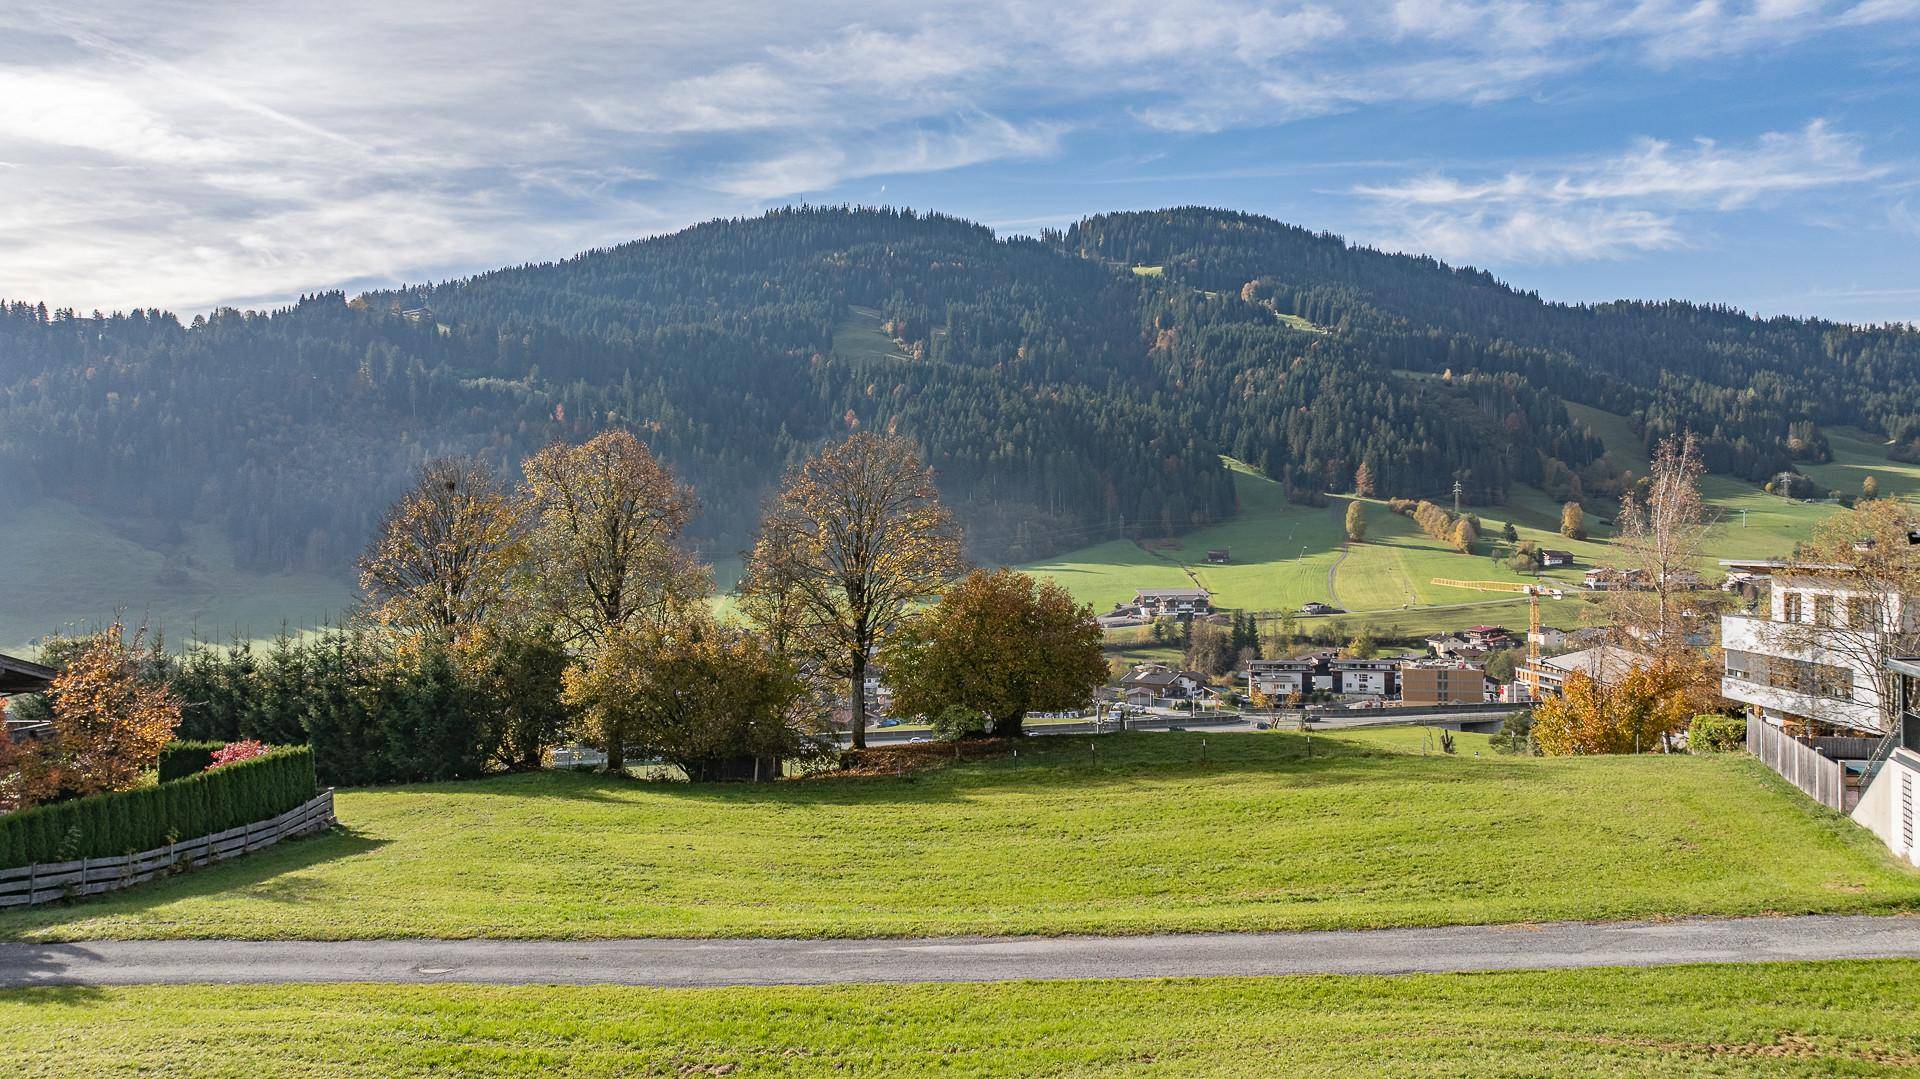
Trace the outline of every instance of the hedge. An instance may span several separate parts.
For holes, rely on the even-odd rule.
[[[0,869],[91,857],[109,857],[142,851],[268,819],[306,803],[317,794],[312,752],[309,747],[279,747],[264,756],[146,788],[105,794],[35,807],[0,817]]]
[[[1693,752],[1725,752],[1741,750],[1744,746],[1746,734],[1746,724],[1745,719],[1718,714],[1703,714],[1694,717],[1689,728],[1688,749]]]
[[[205,771],[212,762],[213,755],[227,743],[219,741],[173,741],[161,749],[158,759],[159,782],[165,783]]]

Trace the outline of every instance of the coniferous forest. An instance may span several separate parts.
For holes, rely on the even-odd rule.
[[[49,494],[139,514],[163,532],[195,520],[220,522],[247,566],[342,571],[364,547],[382,510],[429,457],[475,455],[505,474],[540,446],[618,425],[635,431],[697,489],[702,513],[688,532],[708,558],[737,553],[784,470],[823,441],[856,429],[896,431],[917,440],[981,560],[1016,560],[1117,536],[1157,537],[1231,516],[1234,490],[1220,454],[1246,459],[1307,503],[1355,487],[1383,497],[1440,498],[1459,481],[1470,503],[1499,503],[1515,483],[1606,498],[1628,478],[1564,406],[1571,401],[1625,414],[1648,444],[1682,428],[1697,432],[1708,469],[1759,482],[1826,454],[1822,425],[1862,425],[1894,441],[1896,455],[1920,453],[1920,332],[1775,318],[1680,302],[1560,305],[1433,259],[1389,255],[1256,216],[1198,208],[1093,216],[1062,232],[1002,240],[982,225],[910,211],[801,207],[449,282],[355,296],[321,292],[275,312],[222,311],[186,322],[161,310],[82,314],[21,299],[0,306],[0,485],[14,502]]]

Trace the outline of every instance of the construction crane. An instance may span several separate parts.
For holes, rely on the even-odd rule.
[[[1558,598],[1564,595],[1561,589],[1535,583],[1460,580],[1435,578],[1431,583],[1438,586],[1496,592],[1521,593],[1528,597],[1529,623],[1525,664],[1517,673],[1518,677],[1527,687],[1530,700],[1538,700],[1540,695],[1539,670],[1541,629],[1540,600],[1542,596]]]

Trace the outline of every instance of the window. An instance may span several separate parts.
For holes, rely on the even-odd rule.
[[[1876,627],[1884,623],[1883,605],[1879,597],[1870,595],[1857,595],[1847,598],[1847,627],[1856,629]]]
[[[1813,594],[1812,599],[1812,605],[1813,621],[1820,626],[1833,626],[1834,598],[1831,594]]]
[[[1802,622],[1802,597],[1800,593],[1794,592],[1785,592],[1782,598],[1782,604],[1783,608],[1782,619],[1787,622]]]

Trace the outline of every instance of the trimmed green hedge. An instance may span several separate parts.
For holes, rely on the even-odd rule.
[[[205,771],[212,762],[213,755],[227,743],[218,741],[173,741],[161,749],[158,759],[158,774],[160,782],[165,783]]]
[[[317,792],[311,747],[278,747],[266,755],[152,787],[100,795],[36,807],[0,817],[0,869],[90,857],[108,857],[151,849],[274,817],[309,801]]]
[[[1688,739],[1688,749],[1692,752],[1726,752],[1737,751],[1745,747],[1746,725],[1745,719],[1718,714],[1703,714],[1693,718],[1690,725]]]

